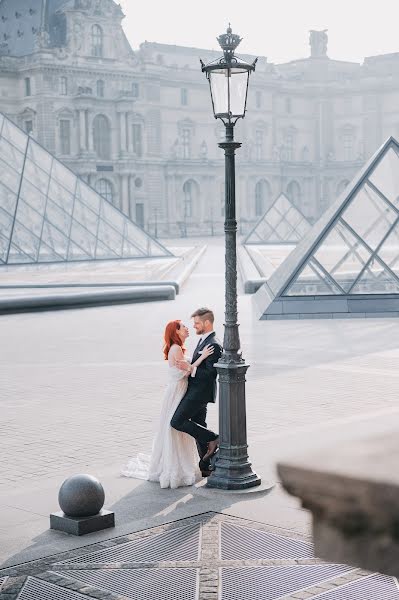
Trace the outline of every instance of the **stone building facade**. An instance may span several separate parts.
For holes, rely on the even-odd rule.
[[[217,145],[223,135],[223,126],[213,119],[208,86],[199,64],[199,56],[206,62],[218,55],[208,50],[145,42],[135,51],[130,47],[122,28],[123,12],[113,0],[0,0],[0,109],[136,222],[156,235],[171,236],[222,232],[224,205],[224,155]],[[332,60],[327,55],[327,32],[313,30],[310,34],[310,57],[283,64],[273,64],[260,56],[255,74],[251,77],[246,118],[237,124],[236,138],[244,144],[237,154],[237,201],[241,232],[245,233],[282,191],[309,217],[316,219],[335,198],[364,162],[389,135],[399,136],[399,53],[366,58],[362,64]]]

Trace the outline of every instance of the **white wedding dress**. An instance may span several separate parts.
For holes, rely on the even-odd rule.
[[[175,488],[192,485],[202,477],[198,466],[199,458],[194,438],[187,434],[173,429],[170,424],[171,419],[187,389],[188,382],[184,372],[173,366],[168,367],[168,384],[166,388],[160,412],[158,428],[153,442],[151,455],[139,454],[128,462],[121,471],[122,476],[158,482],[161,488]]]

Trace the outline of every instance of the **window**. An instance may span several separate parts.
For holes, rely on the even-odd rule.
[[[189,158],[191,154],[191,129],[189,128],[184,128],[181,130],[182,152],[182,157],[185,158]]]
[[[344,161],[348,161],[352,160],[353,154],[353,134],[348,132],[343,134]]]
[[[285,137],[285,142],[286,160],[289,161],[293,161],[294,155],[294,137],[292,132],[288,132]]]
[[[182,88],[181,91],[181,105],[188,105],[188,91],[186,88]]]
[[[31,94],[31,81],[29,77],[28,77],[24,79],[25,83],[25,96],[30,96]]]
[[[287,195],[289,199],[295,206],[300,207],[301,205],[301,190],[299,185],[296,181],[292,181],[288,184],[287,189]]]
[[[24,122],[24,128],[26,133],[29,134],[32,132],[33,132],[33,121],[31,120],[27,120],[25,121]]]
[[[193,180],[189,180],[184,183],[183,187],[184,199],[184,221],[188,218],[192,218],[194,215],[194,206],[198,199],[199,195],[199,191],[198,184]]]
[[[63,95],[67,95],[68,93],[68,86],[67,77],[64,77],[64,76],[60,78],[60,94]]]
[[[259,109],[262,107],[262,92],[258,91],[256,93],[255,100],[256,104],[256,108]]]
[[[137,157],[142,157],[143,153],[142,134],[142,125],[139,123],[134,123],[132,126],[133,151]]]
[[[261,130],[256,130],[255,133],[255,148],[256,160],[262,160],[263,156],[263,148],[264,132]]]
[[[103,31],[99,25],[93,25],[91,32],[92,50],[92,56],[99,57],[103,57]]]
[[[111,138],[110,127],[108,119],[103,115],[97,115],[93,121],[93,137],[94,149],[98,157],[106,160],[110,159],[111,151]]]
[[[255,216],[259,217],[263,215],[270,204],[271,192],[270,184],[266,180],[262,179],[256,183],[255,190]]]
[[[96,86],[96,92],[98,97],[104,97],[104,81],[102,80],[98,80]]]
[[[102,179],[98,180],[95,186],[96,191],[106,200],[111,203],[113,202],[113,187],[110,181],[106,179]]]
[[[60,146],[61,154],[65,155],[69,155],[71,152],[71,133],[70,120],[64,119],[60,119]]]
[[[138,97],[139,95],[139,84],[135,82],[132,82],[131,91],[132,89],[132,96],[134,97]]]
[[[291,98],[286,98],[285,101],[285,111],[290,114],[292,111],[292,102]]]

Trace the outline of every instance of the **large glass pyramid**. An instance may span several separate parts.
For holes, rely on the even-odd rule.
[[[304,215],[298,210],[282,192],[272,205],[259,220],[255,226],[248,234],[243,243],[248,244],[297,244],[306,234],[310,230],[311,226]]]
[[[258,292],[262,318],[280,318],[309,315],[334,317],[346,313],[368,316],[390,313],[399,315],[399,144],[391,137],[376,153],[334,203]]]
[[[5,264],[80,261],[146,257],[171,256],[170,252],[131,221],[116,208],[86,184],[47,151],[0,113],[0,265]]]

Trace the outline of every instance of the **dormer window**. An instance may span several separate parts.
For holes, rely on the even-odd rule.
[[[63,76],[60,79],[60,94],[63,95],[67,95],[68,93],[68,86],[67,77]]]
[[[102,28],[98,25],[92,25],[91,35],[92,51],[92,56],[99,57],[103,57],[103,33]]]

